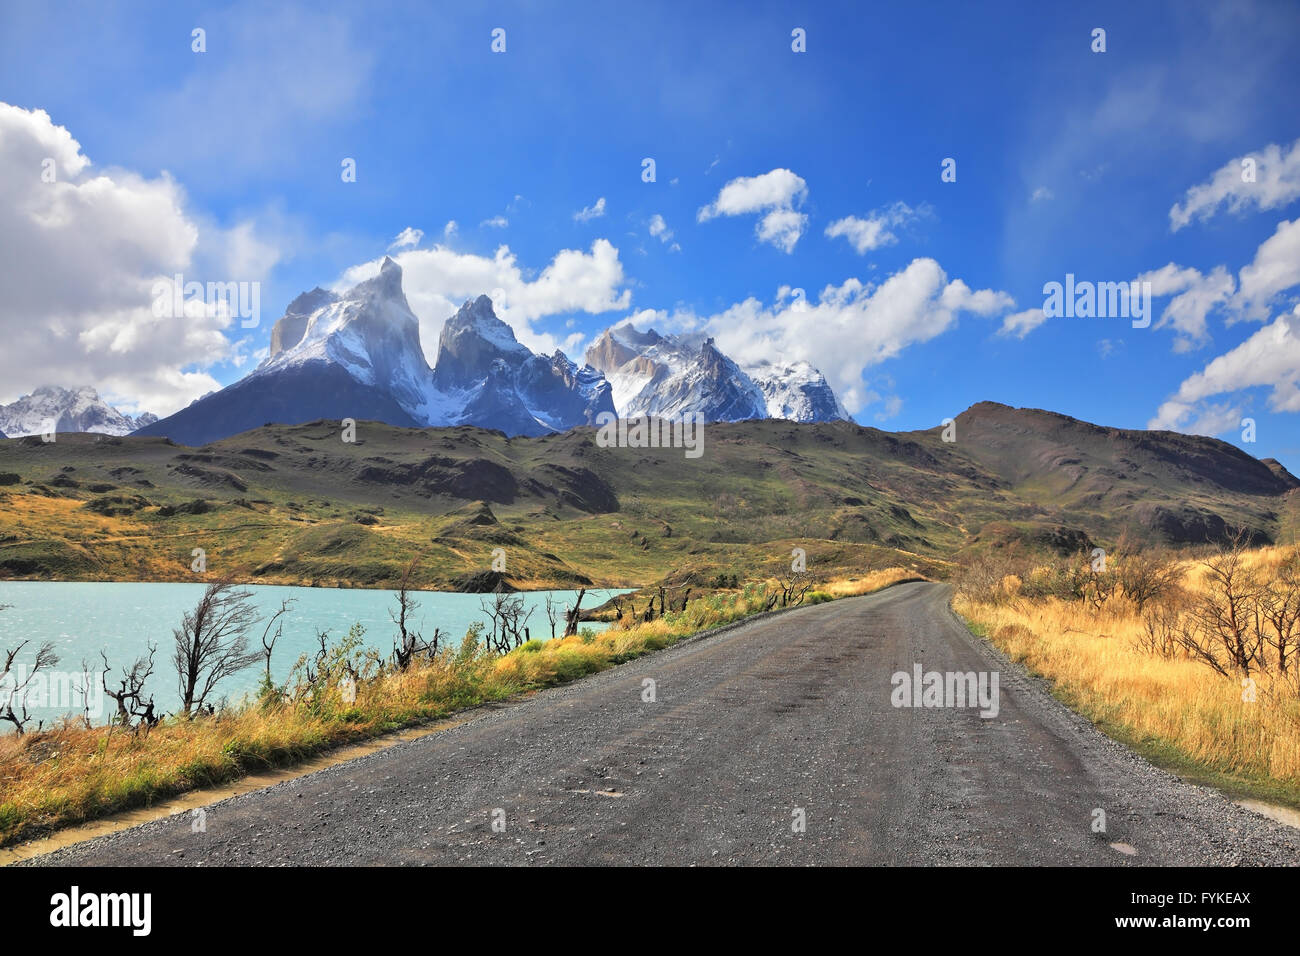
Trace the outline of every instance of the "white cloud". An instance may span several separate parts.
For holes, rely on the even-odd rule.
[[[1008,293],[989,290],[972,291],[961,279],[950,280],[934,259],[919,258],[878,284],[866,284],[855,278],[823,288],[816,303],[800,300],[784,287],[770,307],[751,297],[700,323],[713,334],[722,350],[743,364],[779,356],[784,360],[804,359],[822,371],[849,411],[855,413],[877,398],[863,380],[865,370],[901,353],[908,346],[935,338],[952,327],[963,312],[989,317],[1015,306]]]
[[[443,232],[444,238],[450,238],[456,235],[458,231],[458,223],[454,220],[449,220],[444,227]]]
[[[1240,405],[1236,403],[1214,405],[1206,400],[1221,395],[1229,395],[1248,388],[1264,386],[1269,388],[1269,407],[1276,412],[1300,412],[1300,305],[1290,314],[1284,314],[1258,330],[1238,346],[1211,361],[1201,370],[1183,381],[1175,394],[1163,404],[1148,424],[1149,428],[1219,434],[1233,427],[1240,427]]]
[[[1031,196],[1031,202],[1049,201],[1055,198],[1054,193],[1046,187],[1040,186],[1034,190]]]
[[[392,257],[403,269],[403,287],[409,303],[420,321],[421,340],[430,365],[435,361],[442,325],[466,299],[486,294],[492,297],[497,315],[512,326],[519,340],[534,350],[549,353],[567,342],[533,326],[537,319],[578,311],[596,314],[629,308],[631,299],[617,249],[603,237],[592,244],[590,251],[562,250],[535,276],[521,268],[514,253],[504,244],[490,257],[456,252],[442,245],[399,252]],[[338,284],[346,287],[378,273],[383,257],[348,269]]]
[[[771,244],[787,253],[791,253],[800,237],[807,222],[807,216],[792,209],[776,209],[767,213],[760,221],[756,229],[756,234],[761,241]]]
[[[892,230],[924,215],[924,210],[914,210],[903,202],[897,202],[889,206],[872,212],[865,218],[859,218],[851,215],[835,221],[826,228],[825,235],[832,238],[844,236],[861,256],[868,252],[897,242],[898,237]]]
[[[424,234],[422,230],[407,226],[387,248],[391,251],[418,246]]]
[[[219,385],[208,371],[215,364],[239,357],[227,336],[233,320],[209,308],[179,319],[153,315],[154,283],[181,273],[187,281],[258,281],[280,255],[248,222],[226,229],[204,224],[186,210],[183,189],[166,174],[151,180],[123,170],[95,169],[67,128],[54,125],[48,114],[0,103],[0,289],[0,329],[5,345],[0,351],[1,400],[8,401],[43,384],[92,385],[130,410],[146,409],[166,415]],[[43,160],[54,160],[56,182],[42,182]]]
[[[1222,207],[1233,213],[1242,213],[1252,206],[1265,210],[1284,206],[1300,196],[1300,139],[1287,150],[1274,143],[1246,156],[1234,158],[1219,169],[1207,181],[1188,189],[1182,204],[1176,203],[1169,212],[1172,231],[1178,231],[1195,219],[1206,222]],[[1243,163],[1247,158],[1255,161],[1255,182],[1243,181],[1244,170]]]
[[[1300,219],[1280,222],[1273,235],[1260,244],[1251,263],[1241,268],[1236,279],[1224,264],[1207,273],[1170,263],[1162,268],[1138,275],[1137,282],[1151,282],[1153,298],[1172,296],[1155,327],[1168,327],[1176,330],[1175,351],[1184,352],[1201,347],[1209,341],[1208,316],[1215,311],[1225,313],[1229,324],[1239,320],[1265,321],[1281,294],[1300,285]]]
[[[1013,336],[1019,339],[1023,339],[1032,331],[1045,322],[1047,317],[1042,307],[1036,307],[1006,315],[997,334],[1005,336]]]
[[[807,224],[808,217],[794,208],[807,198],[807,186],[803,179],[788,169],[779,168],[754,177],[738,177],[725,184],[713,202],[699,209],[696,220],[702,223],[718,217],[764,213],[756,227],[756,234],[760,241],[771,244],[788,253],[792,251]]]
[[[1207,275],[1194,268],[1186,268],[1170,263],[1161,268],[1138,275],[1136,282],[1151,282],[1152,298],[1172,297],[1154,326],[1158,328],[1172,328],[1176,331],[1175,351],[1182,352],[1201,347],[1209,341],[1207,317],[1211,311],[1229,302],[1235,291],[1235,281],[1225,266],[1218,266]]]
[[[1231,431],[1240,429],[1243,411],[1241,406],[1233,403],[1206,403],[1196,406],[1171,401],[1162,404],[1159,414],[1148,423],[1148,428],[1154,430],[1166,430],[1211,437],[1219,436]]]
[[[606,201],[605,197],[600,197],[592,206],[586,207],[573,214],[574,220],[585,223],[605,215]]]
[[[662,215],[656,213],[650,219],[648,228],[651,236],[659,239],[661,243],[668,244],[671,252],[681,252],[681,247],[677,242],[673,241],[674,233],[668,226]]]
[[[502,215],[497,215],[488,219],[484,220],[480,223],[480,227],[501,228],[506,228],[509,224],[508,219]]]
[[[1235,309],[1243,318],[1260,321],[1267,319],[1270,304],[1280,293],[1300,284],[1300,218],[1292,221],[1280,221],[1273,235],[1261,244],[1252,263],[1239,271],[1239,291],[1234,303]]]
[[[752,177],[739,177],[728,182],[720,191],[714,202],[702,208],[698,213],[699,221],[706,221],[717,216],[732,216],[753,213],[774,207],[789,207],[796,199],[801,200],[807,195],[806,183],[803,179],[788,169],[775,169],[767,173]]]

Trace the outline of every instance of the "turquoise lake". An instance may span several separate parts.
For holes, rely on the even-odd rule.
[[[102,695],[98,673],[104,669],[99,650],[105,650],[114,674],[147,653],[148,643],[155,643],[154,674],[148,685],[159,711],[171,713],[178,703],[177,679],[172,661],[173,631],[186,611],[193,609],[203,591],[203,584],[150,583],[0,582],[0,605],[10,605],[0,613],[0,652],[30,639],[14,666],[29,666],[37,646],[49,640],[60,658],[55,680],[32,685],[28,708],[35,721],[81,710],[81,695],[68,690],[69,683],[79,684],[83,657],[93,677],[92,717],[100,723],[116,706]],[[272,677],[282,682],[301,653],[314,651],[316,629],[329,630],[331,643],[343,638],[355,622],[365,626],[365,643],[385,656],[391,654],[396,628],[388,613],[395,605],[394,591],[242,585],[265,619],[279,609],[282,599],[293,598],[297,603],[282,617],[283,633],[273,650]],[[457,647],[467,628],[475,621],[488,622],[480,606],[481,595],[446,592],[417,592],[419,606],[407,626],[430,637],[436,626]],[[544,608],[547,594],[567,607],[575,600],[576,591],[523,592],[527,607],[534,609],[528,623],[533,638],[550,638],[550,627]],[[258,685],[262,669],[260,663],[218,684],[218,695],[235,702]],[[625,590],[588,589],[582,607],[593,608]],[[248,631],[250,650],[261,650],[261,623]],[[592,621],[581,626],[598,632],[606,626]],[[10,689],[0,684],[0,709]],[[0,724],[0,734],[12,730],[11,724]]]

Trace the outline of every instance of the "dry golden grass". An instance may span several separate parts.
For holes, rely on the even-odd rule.
[[[716,593],[691,602],[685,612],[670,613],[662,619],[549,641],[532,641],[502,657],[488,655],[476,648],[444,648],[435,660],[416,663],[404,672],[387,672],[357,687],[355,701],[346,704],[335,687],[307,702],[255,702],[212,718],[164,722],[140,737],[118,728],[69,725],[38,733],[0,735],[0,846],[46,830],[134,807],[190,789],[222,783],[258,770],[290,765],[329,748],[445,716],[449,713],[530,690],[566,682],[670,645],[684,637],[752,615],[763,608],[763,587],[752,585],[740,591]],[[824,587],[824,595],[846,596],[865,593],[917,575],[902,569],[889,569]]]
[[[869,572],[865,575],[833,581],[818,588],[821,592],[833,598],[840,598],[870,593],[883,587],[909,579],[921,579],[920,575],[896,568]]]
[[[1099,611],[1082,602],[1067,602],[1054,598],[1030,600],[1016,596],[1018,580],[1003,581],[1003,589],[1012,598],[991,603],[958,596],[953,607],[1011,658],[1055,682],[1058,694],[1112,735],[1129,743],[1164,765],[1239,793],[1251,793],[1300,806],[1300,699],[1295,681],[1255,672],[1255,701],[1244,700],[1242,680],[1222,676],[1209,667],[1188,658],[1180,651],[1168,659],[1140,650],[1138,643],[1144,628],[1136,610],[1121,598],[1113,598]],[[1263,548],[1249,553],[1248,566],[1261,570],[1276,568],[1293,548]],[[1183,586],[1194,594],[1204,587],[1202,568],[1197,562],[1187,561]]]

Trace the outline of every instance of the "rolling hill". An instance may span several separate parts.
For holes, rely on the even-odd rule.
[[[900,559],[934,570],[965,550],[1023,541],[1027,547],[1065,551],[1113,543],[1122,535],[1180,547],[1211,544],[1239,526],[1258,541],[1294,541],[1300,512],[1300,483],[1276,462],[1264,462],[1218,440],[1169,433],[1106,428],[1045,411],[980,402],[955,419],[955,441],[945,441],[942,428],[895,434],[846,422],[755,421],[707,425],[703,457],[690,459],[680,449],[599,447],[592,427],[528,438],[467,426],[416,429],[360,421],[354,443],[342,441],[339,421],[261,427],[195,449],[150,436],[61,435],[54,444],[32,438],[0,440],[0,576],[46,579],[189,580],[192,549],[204,547],[211,572],[250,582],[389,586],[412,555],[422,555],[421,580],[428,587],[476,587],[490,569],[494,548],[504,549],[512,585],[642,585],[666,576],[695,581],[788,566],[791,547],[805,547],[813,570],[865,568]]]

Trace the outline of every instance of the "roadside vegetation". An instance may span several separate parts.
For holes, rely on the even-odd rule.
[[[965,563],[955,576],[958,592],[953,606],[975,630],[1028,669],[1051,680],[1058,696],[1107,732],[1168,769],[1228,791],[1300,808],[1300,546],[1249,548],[1243,534],[1196,559],[1122,544],[1112,554],[1087,553],[1051,561],[1029,559],[1013,552],[986,553]]]
[[[0,846],[60,827],[149,803],[192,789],[221,784],[255,771],[290,766],[333,747],[442,718],[458,711],[582,677],[671,645],[691,635],[767,611],[867,593],[919,576],[913,569],[891,568],[818,584],[808,575],[789,575],[727,588],[656,587],[629,596],[608,608],[609,628],[599,633],[582,627],[576,607],[548,613],[553,640],[532,639],[518,596],[502,592],[484,597],[485,626],[475,625],[458,639],[415,632],[410,625],[419,594],[407,586],[416,571],[412,564],[394,596],[392,653],[381,656],[357,624],[341,639],[317,633],[318,650],[297,660],[285,683],[272,682],[270,664],[285,608],[268,620],[253,621],[243,591],[229,583],[214,583],[176,629],[171,674],[159,677],[156,647],[143,659],[111,669],[105,656],[103,686],[116,711],[107,725],[94,725],[87,715],[67,717],[52,727],[33,726],[23,713],[21,691],[5,691],[14,731],[0,736]],[[253,699],[228,707],[215,697],[219,681],[237,669],[265,666],[261,690]],[[156,714],[151,689],[159,679],[178,679],[184,701],[179,715]],[[49,648],[39,649],[46,670],[58,664]]]

